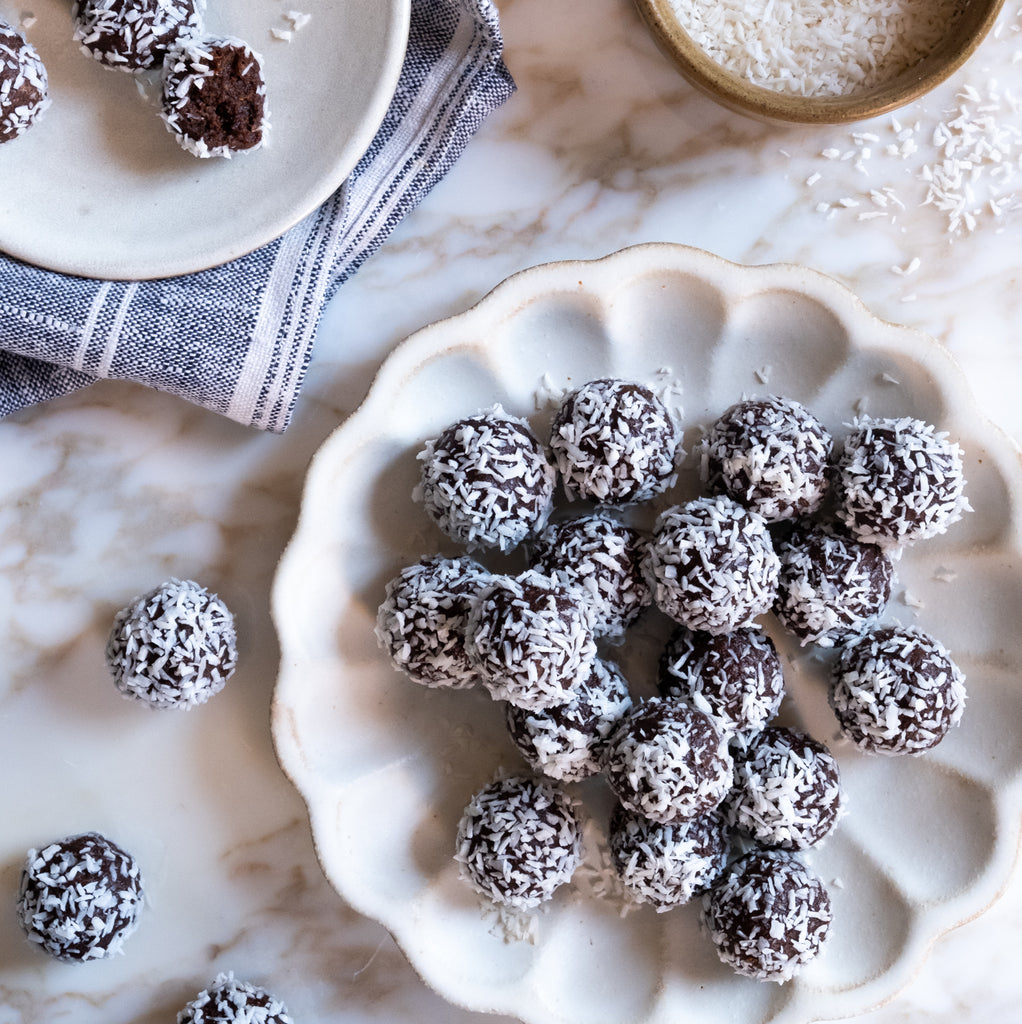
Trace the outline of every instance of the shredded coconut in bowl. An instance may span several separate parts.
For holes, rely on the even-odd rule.
[[[866,91],[918,64],[952,31],[963,10],[955,0],[840,0],[825,4],[817,0],[671,0],[680,25],[707,54],[733,74],[770,90],[805,96],[837,96]]]

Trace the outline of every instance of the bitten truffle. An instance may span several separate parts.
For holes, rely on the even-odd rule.
[[[465,630],[472,601],[493,578],[479,563],[468,557],[450,558],[436,556],[423,559],[405,569],[387,584],[384,601],[379,607],[375,632],[378,642],[394,664],[413,681],[432,688],[465,689],[477,682],[477,675],[465,649]]]
[[[676,478],[676,467],[683,454],[680,430],[661,400],[646,386],[635,382],[605,378],[589,382],[568,395],[556,413],[551,427],[550,444],[568,501],[583,499],[611,505],[620,505],[649,500],[672,485]]]
[[[608,836],[612,862],[626,890],[636,901],[653,905],[658,913],[687,903],[710,888],[726,868],[729,849],[727,828],[721,816],[715,812],[673,823],[658,823],[618,806],[612,814]]]
[[[264,142],[270,126],[262,58],[241,39],[225,36],[192,35],[182,37],[168,52],[163,64],[162,105],[161,116],[167,128],[182,148],[199,158],[220,157],[229,158],[236,154],[256,151]]]
[[[116,615],[106,648],[106,659],[117,689],[125,696],[159,709],[192,707],[206,702],[224,687],[237,665],[237,641],[233,615],[221,599],[193,581],[172,579],[138,598]]]
[[[726,733],[753,734],[764,728],[778,713],[785,692],[781,662],[772,640],[759,628],[747,627],[715,636],[678,626],[670,637],[659,662],[657,686],[662,696],[681,699],[711,716]]]
[[[866,752],[889,755],[920,754],[936,746],[961,719],[966,702],[965,677],[941,642],[913,627],[884,626],[867,633],[844,648],[834,666],[829,698],[843,734]]]
[[[701,447],[701,473],[714,491],[722,491],[758,513],[771,523],[808,515],[820,509],[828,488],[828,465],[833,444],[830,434],[819,420],[803,406],[794,400],[773,396],[768,398],[744,400],[732,406],[711,427]]]
[[[743,750],[735,753],[735,785],[727,803],[727,814],[734,827],[765,847],[801,850],[817,844],[830,833],[838,819],[841,806],[840,772],[836,760],[824,745],[806,734],[786,728],[771,726],[749,739]]]
[[[466,650],[484,685],[494,699],[507,701],[527,710],[543,710],[569,701],[575,688],[590,674],[596,654],[591,611],[578,591],[532,569],[516,577],[496,577],[481,593],[473,605],[466,628]]]
[[[704,898],[704,917],[720,959],[737,973],[755,979],[784,983],[817,956],[829,933],[832,918],[830,897],[821,879],[791,852],[775,850],[750,852],[732,864],[720,882]]]
[[[415,494],[432,520],[448,536],[470,549],[496,549],[507,553],[528,536],[544,527],[552,510],[556,472],[526,421],[507,415],[499,405],[447,427],[436,439],[428,442],[418,457],[422,463],[421,480]]]
[[[680,701],[653,697],[635,706],[625,716],[608,743],[604,759],[604,768],[609,784],[624,807],[655,821],[668,823],[700,815],[716,808],[728,793],[733,780],[733,763],[725,736],[710,717]]]
[[[201,992],[177,1014],[177,1024],[292,1024],[292,1019],[281,1001],[263,989],[252,984],[236,980],[232,972],[218,974],[212,986]]]
[[[593,607],[595,634],[612,642],[623,641],[625,632],[652,601],[652,594],[644,570],[647,538],[643,532],[620,522],[605,512],[598,512],[549,525],[539,537],[534,551],[534,567],[547,574],[561,577],[583,590]]]
[[[890,547],[902,546],[943,533],[970,508],[964,493],[965,485],[961,448],[930,424],[912,418],[878,419],[860,416],[845,439],[837,464],[836,487],[839,504],[835,514],[858,539]]]
[[[524,775],[511,775],[498,778],[478,792],[467,805],[458,827],[455,860],[460,863],[463,875],[478,892],[501,905],[520,911],[535,908],[552,897],[557,888],[570,880],[582,857],[582,837],[577,805],[554,783]]]
[[[789,536],[777,544],[780,567],[777,599],[774,610],[781,624],[804,645],[812,643],[822,647],[839,646],[863,632],[877,620],[887,607],[896,575],[894,565],[889,555],[877,545],[859,541],[837,528],[806,522],[796,527]]]
[[[161,65],[169,48],[181,37],[201,31],[206,0],[76,0],[72,5],[73,39],[84,53],[108,67],[131,72],[143,71]]]
[[[90,832],[68,837],[38,850],[30,850],[22,875],[17,905],[18,917],[30,941],[58,960],[69,962],[81,962],[108,958],[120,953],[124,942],[138,926],[144,902],[141,876],[135,858],[99,833]]]
[[[726,496],[700,498],[665,511],[656,519],[649,560],[655,603],[664,613],[690,629],[716,634],[751,625],[755,617],[769,610],[775,600],[779,563],[765,519]]]
[[[46,69],[35,47],[10,25],[0,18],[0,144],[16,139],[33,125],[50,103]]]
[[[530,766],[537,772],[562,781],[577,781],[600,772],[602,754],[609,736],[632,705],[627,682],[618,667],[611,662],[597,658],[589,675],[578,683],[565,703],[541,711],[527,711],[510,703],[506,704],[506,719],[511,739]]]

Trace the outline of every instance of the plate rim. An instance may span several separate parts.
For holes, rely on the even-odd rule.
[[[678,243],[648,242],[631,245],[594,259],[561,259],[535,265],[511,274],[465,310],[425,325],[400,342],[384,360],[357,409],[328,435],[309,462],[295,528],[280,558],[271,591],[271,613],[280,644],[281,668],[274,686],[271,708],[271,731],[275,755],[283,773],[299,792],[307,808],[316,852],[325,875],[350,906],[386,927],[422,982],[453,1005],[467,1010],[521,1016],[516,1006],[491,1001],[490,1006],[470,1001],[441,979],[427,974],[413,955],[415,943],[403,923],[373,904],[365,892],[353,895],[322,856],[319,830],[337,808],[318,805],[302,785],[303,771],[290,730],[290,715],[282,700],[287,682],[286,661],[290,651],[283,610],[285,584],[309,518],[310,504],[334,449],[364,435],[364,424],[386,400],[389,382],[406,377],[415,365],[455,347],[443,342],[453,320],[468,325],[481,318],[490,318],[495,308],[510,316],[537,292],[534,284],[552,278],[565,285],[573,279],[583,289],[587,271],[602,274],[632,266],[637,272],[676,271],[692,273],[702,281],[738,271],[749,294],[797,280],[800,292],[819,301],[845,324],[848,318],[867,319],[875,328],[870,347],[895,350],[928,367],[935,362],[949,419],[961,408],[990,431],[988,447],[1003,469],[1010,461],[1016,478],[1010,519],[1012,546],[1022,551],[1022,447],[976,405],[965,374],[948,349],[924,331],[878,317],[848,286],[831,276],[797,263],[741,264],[701,249]],[[772,1021],[803,1024],[868,1012],[892,1001],[912,981],[941,937],[985,913],[1003,894],[1022,855],[1022,776],[998,790],[997,817],[999,826],[996,849],[984,871],[967,891],[982,896],[965,912],[954,898],[927,911],[925,931],[915,925],[895,966],[848,992],[837,993],[846,1004],[853,993],[861,998],[853,1005],[833,1006],[826,1012],[811,1008],[812,993],[802,988]],[[337,789],[338,794],[357,783],[357,779]]]

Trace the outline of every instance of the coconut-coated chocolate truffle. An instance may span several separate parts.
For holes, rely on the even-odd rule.
[[[878,545],[857,540],[838,528],[807,522],[798,525],[787,538],[778,541],[776,548],[780,562],[777,599],[774,610],[782,625],[805,645],[813,643],[823,647],[839,646],[863,632],[882,615],[890,599],[896,573],[891,557]]]
[[[465,630],[472,601],[493,578],[477,561],[467,557],[448,558],[433,555],[405,568],[387,584],[383,603],[379,607],[375,631],[378,642],[394,664],[413,681],[432,688],[465,689],[477,681],[476,672],[465,650]]]
[[[591,514],[549,525],[537,539],[533,561],[534,567],[547,574],[563,577],[583,590],[593,607],[595,634],[612,642],[621,641],[627,629],[653,600],[644,569],[647,538],[642,531],[619,521],[603,510]]]
[[[570,880],[582,857],[582,836],[577,804],[553,782],[521,774],[497,778],[474,795],[465,810],[458,826],[455,860],[460,863],[462,874],[478,892],[500,905],[519,910],[535,908],[552,897],[557,888]]]
[[[202,991],[177,1014],[177,1024],[292,1024],[292,1019],[282,1001],[260,987],[235,979],[233,972],[220,973],[209,988]]]
[[[882,419],[865,416],[857,419],[845,439],[837,464],[836,487],[839,505],[835,513],[853,535],[862,540],[893,547],[909,544],[943,533],[970,508],[964,493],[965,484],[961,449],[942,432],[922,421],[908,417]]]
[[[578,781],[601,771],[601,757],[608,738],[632,704],[627,681],[620,670],[614,663],[597,658],[589,675],[576,686],[565,703],[543,710],[528,711],[509,703],[506,707],[506,719],[510,737],[532,769],[549,777],[563,781]]]
[[[516,577],[496,576],[473,603],[466,628],[466,650],[484,685],[495,699],[504,700],[528,710],[540,710],[567,702],[580,682],[589,675],[597,653],[592,631],[592,614],[582,595],[575,589],[532,569]]]
[[[720,959],[739,974],[755,979],[784,983],[818,955],[829,933],[832,918],[830,897],[821,879],[790,851],[751,851],[731,865],[720,882],[704,898],[704,918]]]
[[[570,393],[561,404],[551,425],[550,445],[560,473],[565,494],[569,500],[585,500],[614,505],[646,501],[670,487],[676,479],[676,467],[682,456],[681,431],[660,399],[647,386],[631,381],[604,378],[592,381]]]
[[[726,737],[709,716],[678,700],[652,697],[632,707],[610,739],[604,756],[604,769],[611,788],[625,808],[656,821],[667,823],[700,815],[716,808],[728,793],[733,780],[733,764]]]
[[[30,941],[58,960],[69,962],[81,962],[108,958],[122,952],[123,943],[137,927],[144,903],[141,875],[134,857],[99,833],[89,832],[68,837],[38,850],[30,850],[22,873],[17,904],[18,918]]]
[[[461,420],[445,428],[436,439],[429,441],[418,457],[422,463],[420,484],[414,496],[421,501],[427,514],[445,534],[470,549],[497,549],[503,552],[513,549],[528,535],[543,528],[552,512],[556,472],[526,421],[506,414],[500,405]]]
[[[608,834],[612,862],[626,890],[636,901],[653,905],[658,913],[685,904],[711,887],[726,867],[729,850],[728,832],[723,818],[715,811],[686,820],[670,823],[656,822],[618,806],[612,814]]]
[[[722,491],[760,514],[770,523],[812,514],[822,505],[828,486],[828,465],[833,444],[830,434],[819,420],[802,405],[794,400],[773,396],[763,399],[748,399],[733,405],[712,425],[700,448],[702,478],[716,491]]]
[[[49,105],[48,78],[45,67],[36,49],[12,26],[0,19],[0,144],[13,140],[23,134],[38,118]]]
[[[206,0],[76,0],[72,5],[73,39],[84,53],[111,68],[133,72],[145,70],[161,65],[169,48],[182,36],[200,31]]]
[[[237,662],[237,642],[233,615],[221,599],[193,581],[172,578],[136,600],[117,613],[106,647],[106,660],[116,686],[122,694],[156,708],[187,708],[204,703],[221,690],[234,672]]]
[[[256,151],[263,143],[270,127],[262,57],[241,39],[229,36],[197,35],[182,36],[167,53],[163,66],[161,118],[181,148],[200,158],[219,157],[230,158],[235,154]]]
[[[829,698],[843,734],[864,751],[886,755],[919,754],[936,746],[961,719],[966,701],[965,677],[942,643],[915,627],[885,626],[870,631],[843,648],[834,666]]]
[[[759,627],[743,627],[729,633],[713,635],[678,626],[670,637],[659,661],[657,687],[662,696],[681,699],[714,718],[723,730],[730,733],[751,734],[763,729],[777,714],[785,692],[781,662],[772,640]]]
[[[798,850],[818,844],[833,828],[841,810],[840,772],[836,760],[822,743],[801,732],[781,727],[771,726],[749,739],[742,750],[734,753],[736,782],[726,805],[729,819],[736,829],[752,838],[761,846]]]
[[[776,594],[779,563],[765,519],[724,495],[700,498],[662,512],[655,523],[648,564],[654,586],[654,602],[664,613],[690,629],[716,634],[751,625],[754,619],[771,608]]]

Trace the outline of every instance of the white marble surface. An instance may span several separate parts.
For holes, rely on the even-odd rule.
[[[278,992],[299,1022],[479,1024],[490,1019],[451,1008],[425,989],[382,929],[348,911],[320,874],[300,800],[275,765],[268,718],[277,654],[267,603],[275,562],[293,529],[305,467],[317,446],[357,405],[381,362],[400,339],[427,322],[462,311],[511,272],[550,259],[596,257],[638,241],[689,243],[745,263],[800,262],[829,273],[854,289],[876,314],[933,333],[956,355],[989,417],[1022,440],[1018,231],[1022,222],[1022,115],[1009,96],[1022,51],[1018,5],[1010,2],[994,36],[946,88],[896,115],[905,139],[889,117],[851,129],[778,129],[727,114],[691,91],[652,44],[627,0],[500,0],[509,64],[520,90],[488,123],[447,179],[334,301],[325,319],[296,419],[284,437],[261,436],[168,397],[110,382],[0,423],[4,468],[0,478],[0,764],[0,901],[12,907],[25,849],[75,830],[99,829],[135,851],[147,876],[150,905],[123,958],[86,966],[61,966],[26,946],[11,911],[0,913],[0,1023],[153,1024],[166,1020],[220,969],[231,969]],[[130,598],[171,574],[201,579],[235,608],[243,640],[243,664],[228,688],[206,707],[186,714],[155,714],[121,700],[107,678],[101,653],[112,614]],[[986,914],[939,941],[911,986],[861,1024],[966,1024],[1017,1019],[1022,987],[1016,960],[1022,945],[1022,879],[1017,876]],[[983,207],[972,230],[950,237],[948,215],[930,203],[918,175],[940,159],[932,133],[966,88],[978,90],[969,110],[990,106],[984,138],[1000,145],[998,171],[990,152],[978,166],[976,208],[991,189],[1003,212]]]

